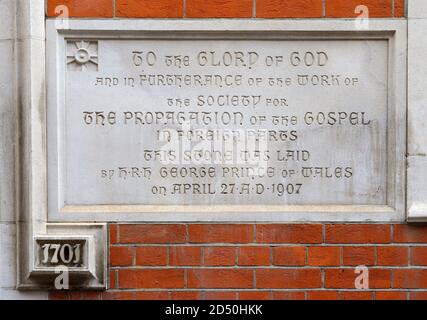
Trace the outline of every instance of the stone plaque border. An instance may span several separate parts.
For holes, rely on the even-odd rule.
[[[48,170],[49,174],[48,189],[48,218],[50,222],[84,221],[183,222],[248,222],[347,221],[351,222],[374,221],[405,221],[406,106],[407,22],[401,19],[377,19],[369,20],[369,29],[360,29],[360,22],[356,20],[311,20],[226,20],[182,20],[69,20],[64,25],[57,20],[47,20],[47,72],[49,76],[47,80],[49,110],[48,115]],[[66,41],[75,40],[95,41],[101,39],[114,39],[119,37],[125,39],[258,39],[332,39],[382,39],[388,41],[388,104],[387,201],[386,205],[262,205],[167,206],[137,205],[65,206],[60,205],[61,193],[61,184],[59,172],[62,161],[58,145],[60,139],[62,110],[65,86],[63,80],[64,69],[58,68],[66,55]]]

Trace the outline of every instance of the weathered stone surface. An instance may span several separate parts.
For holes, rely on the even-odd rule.
[[[427,145],[427,131],[425,119],[426,115],[427,96],[425,89],[425,81],[427,74],[427,64],[424,57],[427,46],[427,40],[424,33],[427,26],[427,5],[426,1],[417,0],[408,2],[408,10],[409,14],[408,21],[408,165],[407,202],[408,220],[413,221],[427,221],[427,187],[426,183]]]
[[[165,41],[101,40],[88,42],[69,41],[68,48],[69,61],[65,77],[66,97],[62,112],[64,119],[63,162],[64,202],[71,205],[124,204],[347,204],[385,204],[387,95],[387,45],[385,41],[270,41],[266,44],[262,41]],[[94,56],[85,64],[79,63],[78,51]],[[233,143],[229,136],[242,137],[241,144]],[[167,67],[169,63],[183,63],[181,67]],[[173,60],[172,56],[180,56],[179,60]]]
[[[213,38],[206,33],[199,32],[195,41],[192,36],[175,34],[172,38],[161,36],[157,39],[129,36],[119,39],[119,32],[107,39],[75,35],[66,38],[64,48],[49,50],[57,60],[51,62],[50,72],[58,72],[58,78],[50,85],[49,140],[50,199],[51,211],[82,211],[99,206],[98,211],[138,210],[145,205],[154,211],[166,206],[276,206],[285,210],[290,206],[389,206],[390,180],[397,165],[393,155],[396,145],[388,138],[397,134],[394,122],[396,101],[390,100],[391,77],[389,71],[390,52],[388,40],[379,38],[293,39],[282,35],[264,40],[262,35],[241,34],[232,37],[222,30],[222,36]]]

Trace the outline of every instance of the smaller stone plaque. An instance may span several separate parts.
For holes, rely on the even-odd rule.
[[[36,269],[48,269],[62,267],[75,269],[89,269],[88,262],[89,243],[90,239],[86,237],[73,237],[65,238],[51,237],[45,236],[47,237],[38,237],[35,239],[37,256],[36,259]]]

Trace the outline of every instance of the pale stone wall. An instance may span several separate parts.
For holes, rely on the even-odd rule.
[[[46,299],[47,293],[41,292],[21,292],[16,290],[16,279],[17,275],[16,260],[17,228],[15,214],[19,208],[15,202],[18,182],[17,157],[17,135],[19,123],[17,84],[17,71],[16,64],[18,43],[25,43],[23,34],[18,41],[16,29],[17,6],[19,1],[15,0],[0,0],[0,116],[0,299]],[[44,0],[31,2],[39,2],[43,5]]]

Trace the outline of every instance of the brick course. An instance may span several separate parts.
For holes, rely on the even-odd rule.
[[[110,289],[103,294],[85,293],[52,293],[51,299],[261,299],[427,299],[427,246],[419,242],[422,233],[427,231],[427,226],[407,226],[403,224],[325,224],[274,224],[270,225],[260,224],[253,225],[243,224],[161,224],[151,225],[160,235],[166,234],[160,230],[198,230],[209,230],[203,239],[197,236],[197,243],[190,242],[190,238],[186,232],[183,243],[162,243],[163,237],[140,236],[134,232],[150,232],[139,224],[110,224],[110,231],[110,255]],[[355,280],[358,275],[355,271],[356,265],[367,265],[369,273],[369,290],[359,290],[355,288]],[[277,236],[278,230],[292,234],[297,226],[301,230],[314,230],[314,236],[303,235],[308,242],[295,241],[295,236]],[[345,230],[346,235],[341,243],[330,243],[331,230],[340,234]],[[123,237],[123,233],[130,230],[138,242],[129,243],[128,237]],[[367,230],[382,230],[383,236],[367,236]],[[265,232],[267,227],[274,231],[267,242],[265,236],[255,237]],[[311,243],[318,237],[323,240],[319,243]],[[224,231],[224,236],[211,236]],[[391,237],[399,242],[387,241]],[[233,237],[231,230],[238,232]]]
[[[65,4],[69,9],[69,17],[122,18],[357,18],[362,12],[355,9],[359,5],[364,5],[368,10],[369,18],[380,18],[401,17],[405,16],[405,0],[285,0],[163,0],[47,0],[47,16],[52,17],[56,16],[55,7]]]
[[[165,234],[160,230],[188,230],[184,243],[158,243],[163,237],[144,237],[134,234],[134,228],[147,233],[140,225],[112,224],[109,229],[113,239],[121,238],[110,244],[110,267],[113,284],[117,281],[119,290],[124,288],[136,290],[135,298],[142,299],[141,290],[147,292],[146,299],[151,299],[153,289],[167,293],[167,299],[198,296],[202,299],[248,299],[252,298],[267,299],[415,299],[423,297],[421,289],[427,289],[427,268],[422,267],[426,264],[427,246],[419,243],[421,234],[427,231],[427,227],[409,227],[405,225],[375,224],[253,224],[173,224],[151,225],[160,234]],[[358,265],[367,265],[369,272],[369,291],[355,290],[354,281],[357,275],[354,268]],[[138,252],[145,252],[159,262],[154,270],[152,263],[146,270],[138,258]],[[121,235],[130,230],[139,241],[129,244],[128,238]],[[126,257],[135,248],[137,258],[135,262]],[[123,252],[125,256],[118,265],[118,252]],[[120,292],[113,285],[109,292]],[[379,230],[381,235],[371,235]],[[417,289],[412,295],[410,289]],[[111,298],[107,295],[99,298]],[[407,242],[411,239],[416,242]]]

